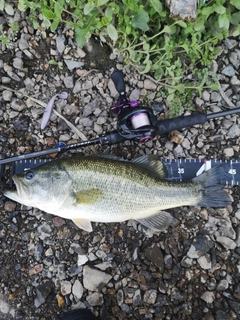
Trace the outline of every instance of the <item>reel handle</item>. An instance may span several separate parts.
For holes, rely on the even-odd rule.
[[[125,90],[126,92],[124,79],[123,72],[120,70],[116,70],[111,74],[111,78],[116,88],[116,89],[121,96],[125,95]]]

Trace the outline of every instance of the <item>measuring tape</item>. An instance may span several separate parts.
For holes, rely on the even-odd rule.
[[[160,160],[164,165],[167,171],[167,175],[166,180],[171,181],[187,181],[191,180],[195,177],[208,170],[216,166],[221,166],[224,171],[224,175],[219,178],[218,183],[225,185],[240,185],[240,160],[209,160],[187,159],[169,159],[161,158]],[[5,182],[3,177],[4,173],[4,165],[0,165],[0,177],[1,175],[0,183],[7,187],[12,187],[13,183],[12,180],[12,176],[25,170],[33,168],[45,163],[51,161],[50,159],[26,159],[12,162],[12,166],[10,174],[10,178],[8,183]]]
[[[166,168],[168,175],[167,180],[174,181],[186,181],[190,180],[204,172],[214,167],[219,166],[224,169],[224,181],[222,176],[217,180],[219,184],[228,185],[240,185],[240,160],[209,160],[187,159],[161,159]]]

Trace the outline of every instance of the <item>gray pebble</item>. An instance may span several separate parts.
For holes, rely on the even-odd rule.
[[[46,299],[52,291],[53,287],[52,281],[48,280],[43,280],[36,289],[36,294],[37,296],[34,301],[35,307],[37,308],[44,303],[45,303]]]
[[[72,287],[72,292],[76,299],[80,300],[82,297],[84,289],[81,283],[78,279],[76,279]]]
[[[129,100],[132,101],[137,101],[140,97],[140,91],[138,89],[134,89],[131,93],[129,97]]]
[[[88,266],[84,266],[83,271],[83,284],[86,289],[93,291],[100,290],[109,282],[112,277],[112,276],[108,274],[98,270],[91,268]]]
[[[229,59],[231,63],[234,67],[236,69],[238,69],[240,64],[240,61],[238,60],[238,56],[236,52],[231,52]]]
[[[224,40],[224,43],[229,50],[231,50],[237,45],[237,41],[233,39],[228,39]]]
[[[7,84],[11,82],[11,78],[7,77],[2,77],[1,82],[2,80],[2,84]]]
[[[11,101],[13,95],[12,91],[8,90],[3,90],[2,95],[3,100],[6,101]]]
[[[28,77],[29,78],[27,78],[23,81],[25,86],[31,88],[33,88],[35,84],[36,83],[32,80],[34,79],[32,79]]]
[[[224,68],[221,72],[223,74],[229,77],[231,77],[235,75],[235,70],[232,65],[228,65],[228,66]]]
[[[93,121],[91,119],[87,118],[82,118],[79,120],[79,124],[85,127],[91,127],[93,123]]]
[[[174,148],[173,153],[176,159],[177,158],[185,158],[185,154],[181,145],[177,145],[177,146],[178,147]]]
[[[143,301],[147,304],[154,304],[156,300],[157,296],[157,290],[151,289],[147,291],[146,291],[143,297]]]
[[[23,34],[20,39],[19,42],[19,48],[20,50],[24,50],[29,48],[29,44],[27,40],[24,38],[26,36]]]
[[[217,285],[216,290],[219,291],[223,291],[227,290],[229,285],[227,280],[225,279],[221,280]]]
[[[97,123],[97,124],[102,125],[106,123],[106,118],[101,116],[99,118],[98,116]]]
[[[149,90],[156,90],[157,86],[154,82],[148,79],[144,80],[144,89]]]
[[[213,91],[211,94],[211,101],[213,102],[217,102],[222,100],[221,95],[217,92]]]
[[[204,101],[208,102],[210,99],[210,93],[206,90],[204,90],[202,94],[202,97]]]
[[[69,60],[65,59],[64,62],[65,62],[67,66],[70,71],[77,68],[77,69],[82,67],[84,64],[84,63],[79,61]]]
[[[233,125],[229,130],[227,134],[230,138],[234,138],[239,136],[240,132],[240,129],[238,125],[234,124]]]
[[[65,280],[61,282],[61,289],[60,287],[61,293],[64,297],[65,296],[71,293],[72,289],[72,285],[70,281],[67,281]]]
[[[39,238],[43,240],[44,240],[49,237],[50,237],[52,232],[52,228],[45,222],[43,224],[39,226],[37,230],[38,232]]]
[[[211,303],[215,300],[215,297],[214,292],[210,291],[208,291],[204,292],[201,296],[201,299],[205,301],[205,302],[210,304]]]
[[[23,67],[23,62],[21,58],[14,58],[13,61],[13,67],[17,69],[20,69],[20,71]]]
[[[193,258],[198,258],[202,256],[206,253],[213,247],[213,243],[212,242],[209,238],[208,236],[197,236],[193,241],[193,242],[187,254],[188,257]]]
[[[211,269],[212,265],[210,256],[211,255],[207,254],[206,255],[199,257],[197,260],[202,269],[207,270]]]
[[[157,245],[153,245],[153,247],[149,248],[145,251],[145,255],[147,259],[153,263],[153,264],[159,268],[159,272],[162,273],[164,272],[164,262],[163,255],[161,250]]]
[[[70,89],[74,87],[73,76],[67,76],[69,77],[65,77],[63,81],[64,81],[64,84],[66,88],[70,88]]]
[[[35,246],[34,256],[36,260],[36,261],[40,261],[41,258],[43,253],[43,245],[40,243]]]
[[[65,48],[65,40],[66,40],[64,35],[58,35],[56,39],[56,45],[57,49],[60,54],[64,52]]]
[[[124,301],[124,293],[122,289],[119,289],[117,292],[116,299],[117,299],[117,303],[120,307],[123,303]]]
[[[235,249],[236,245],[236,242],[233,240],[227,237],[220,236],[216,238],[216,241],[222,244],[226,250],[230,250],[228,249],[232,250]]]
[[[26,109],[26,105],[25,105],[24,101],[23,101],[20,99],[13,99],[11,103],[11,108],[15,110],[16,111],[21,111],[25,109]]]
[[[87,302],[91,305],[89,306],[102,306],[104,302],[102,293],[95,292],[90,294],[86,297]]]
[[[101,127],[98,123],[94,123],[94,130],[98,135],[102,135],[103,131],[102,125]]]
[[[230,147],[229,148],[225,148],[223,151],[225,157],[230,158],[234,155],[234,149]]]

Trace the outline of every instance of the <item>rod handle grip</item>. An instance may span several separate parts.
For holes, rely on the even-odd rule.
[[[171,132],[172,131],[177,130],[188,127],[198,124],[202,124],[206,122],[208,119],[206,114],[202,113],[197,113],[187,116],[182,116],[170,119],[158,121],[157,126],[157,134],[160,135]]]

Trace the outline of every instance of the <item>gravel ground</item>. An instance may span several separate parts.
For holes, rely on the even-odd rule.
[[[26,319],[32,320],[57,319],[62,312],[79,307],[91,309],[95,315],[100,314],[107,319],[165,319],[223,320],[240,319],[240,221],[239,187],[230,187],[229,191],[234,199],[233,205],[223,209],[184,207],[171,210],[175,222],[163,233],[153,233],[134,222],[109,224],[93,223],[94,229],[92,233],[80,230],[71,222],[34,209],[21,206],[1,196],[0,229],[0,319]],[[55,106],[57,111],[72,123],[89,140],[116,128],[116,120],[108,109],[116,103],[117,93],[109,77],[117,63],[107,48],[103,48],[94,41],[84,51],[76,48],[73,38],[73,33],[69,30],[62,33],[45,35],[34,31],[23,16],[17,12],[12,16],[1,16],[2,24],[10,24],[14,20],[20,23],[20,31],[11,49],[0,45],[0,67],[1,85],[7,87],[0,91],[0,148],[1,158],[49,148],[59,141],[70,143],[79,141],[78,130],[74,131],[54,113],[46,130],[40,131],[41,118],[44,108],[36,100],[47,103],[54,94],[67,91],[69,97],[65,100],[57,99]],[[158,137],[144,144],[130,141],[109,147],[95,146],[63,154],[66,158],[73,153],[88,154],[106,152],[131,159],[143,154],[156,154],[160,157],[170,158],[223,159],[239,159],[239,115],[235,115],[208,121],[203,125],[185,129],[168,136]],[[212,68],[220,77],[222,91],[205,90],[201,99],[197,96],[192,103],[198,108],[209,113],[240,106],[240,82],[239,78],[240,46],[238,41],[229,39],[222,44],[222,51],[217,60],[213,62]],[[156,99],[156,94],[161,88],[147,77],[138,75],[132,70],[126,70],[125,77],[129,99],[165,102]],[[53,58],[59,65],[48,64]],[[163,119],[167,114],[167,109],[160,115]]]

